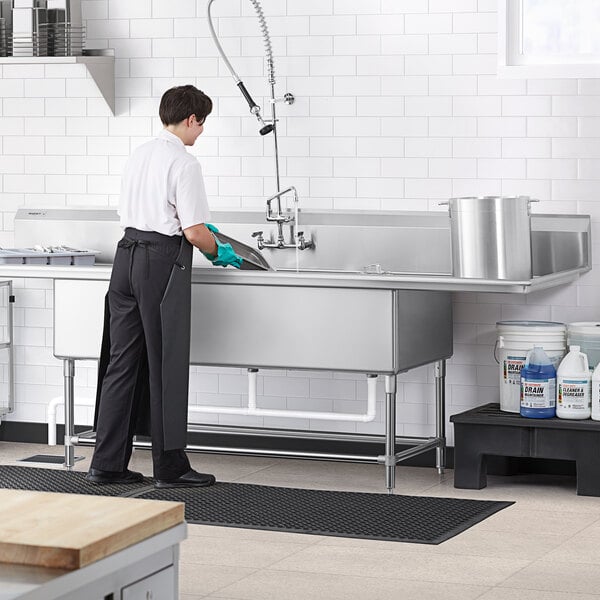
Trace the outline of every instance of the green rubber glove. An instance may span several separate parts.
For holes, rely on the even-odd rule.
[[[222,243],[214,236],[218,251],[216,256],[207,253],[203,253],[206,258],[214,264],[212,265],[225,267],[230,265],[239,269],[243,261],[241,257],[237,255],[229,243]],[[205,222],[205,226],[213,233],[217,233],[220,231],[213,225]]]
[[[241,267],[243,260],[240,256],[235,253],[230,243],[222,243],[215,238],[216,244],[217,242],[218,252],[217,257],[211,261],[213,265],[226,267],[227,266],[232,266],[238,269]]]
[[[219,231],[216,226],[213,225],[209,223],[204,224],[207,229],[213,233],[218,233]],[[215,260],[216,258],[215,256],[209,253],[202,252],[203,255],[211,262]],[[217,245],[217,250],[218,248],[218,243],[215,237],[215,242]]]

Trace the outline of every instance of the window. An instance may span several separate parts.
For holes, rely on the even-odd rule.
[[[498,75],[508,77],[541,78],[573,78],[600,77],[600,0],[500,0],[498,5],[499,19],[499,60]]]

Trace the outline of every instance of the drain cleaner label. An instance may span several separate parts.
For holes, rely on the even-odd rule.
[[[504,361],[503,368],[503,375],[504,383],[514,385],[520,385],[520,378],[521,370],[524,365],[526,360],[526,356],[507,356]]]
[[[559,384],[558,389],[558,405],[563,408],[585,410],[590,407],[590,381],[587,379],[562,379]]]
[[[548,379],[526,380],[521,381],[521,395],[520,402],[522,408],[533,408],[537,409],[552,408],[556,406],[556,378]]]

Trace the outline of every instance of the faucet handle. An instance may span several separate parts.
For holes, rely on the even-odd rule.
[[[263,231],[256,231],[251,234],[253,238],[257,237],[257,245],[259,250],[261,250],[265,247],[263,235]]]
[[[298,231],[297,234],[297,242],[296,246],[301,250],[303,250],[314,247],[313,246],[313,244],[312,240],[305,240],[304,237],[304,232],[302,231]]]

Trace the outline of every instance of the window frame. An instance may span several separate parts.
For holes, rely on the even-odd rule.
[[[568,59],[552,62],[551,56],[547,62],[528,62],[519,51],[520,46],[522,19],[522,0],[498,0],[498,64],[497,73],[500,78],[525,78],[540,79],[563,78],[600,78],[600,54],[596,62],[569,62]]]

